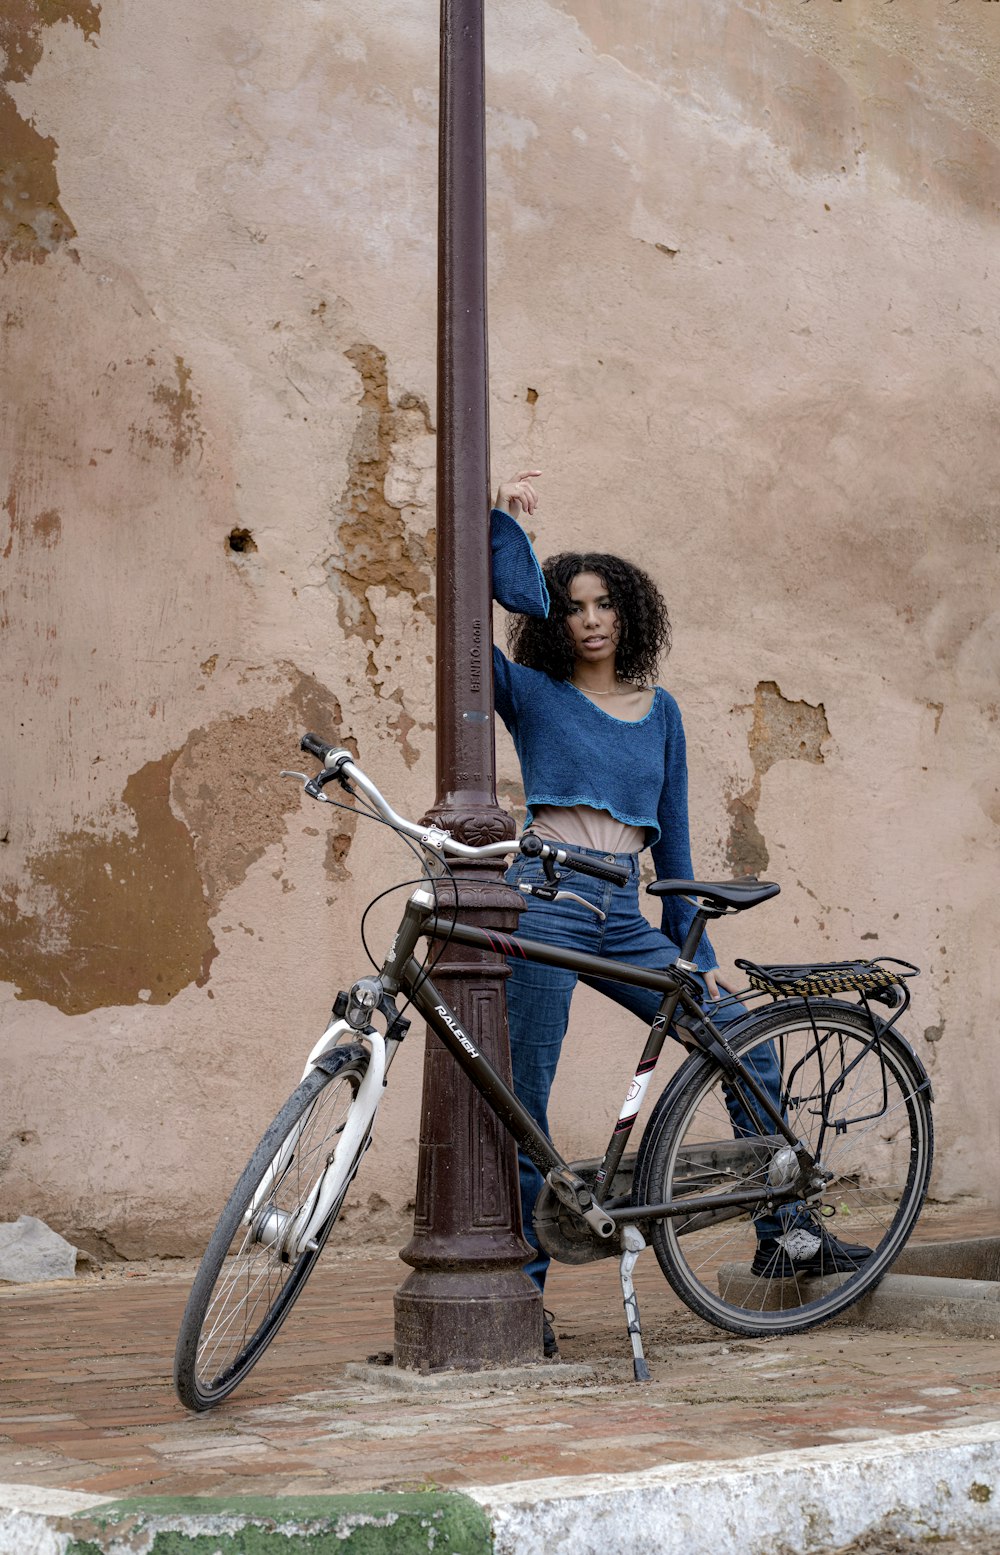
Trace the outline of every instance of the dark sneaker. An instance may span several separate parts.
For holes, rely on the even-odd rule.
[[[543,1310],[543,1354],[546,1359],[559,1359],[559,1349],[553,1325],[555,1315],[547,1310]]]
[[[838,1273],[853,1273],[872,1256],[872,1250],[864,1245],[841,1242],[812,1218],[804,1225],[795,1227],[776,1238],[765,1238],[760,1241],[752,1265],[752,1273],[769,1279],[812,1278]]]

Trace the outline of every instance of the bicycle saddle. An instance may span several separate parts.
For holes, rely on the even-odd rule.
[[[760,882],[753,876],[742,880],[713,883],[684,880],[658,880],[647,886],[647,892],[655,896],[681,895],[699,898],[707,905],[720,912],[728,910],[738,911],[752,907],[779,894],[781,886],[772,882]]]

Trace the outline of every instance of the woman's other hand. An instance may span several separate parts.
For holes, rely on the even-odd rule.
[[[721,974],[719,967],[703,973],[704,979],[710,1000],[717,1001],[723,997],[723,993],[732,994],[739,992],[739,984]]]
[[[541,471],[527,471],[519,474],[514,480],[501,482],[498,488],[495,507],[505,511],[518,520],[522,511],[530,516],[534,513],[537,503],[537,494],[530,482],[541,475]]]

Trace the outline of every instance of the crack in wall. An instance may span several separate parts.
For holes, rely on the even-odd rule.
[[[27,81],[44,54],[43,29],[66,21],[78,27],[89,42],[100,30],[100,7],[89,0],[6,0],[0,12],[0,49],[5,57],[0,76],[0,255],[39,263],[76,235],[75,227],[60,202],[55,164],[58,147],[54,137],[42,135],[31,121],[20,114],[8,87]]]
[[[389,400],[386,355],[369,343],[361,342],[344,353],[360,375],[362,391],[360,411],[350,450],[348,479],[341,499],[343,515],[338,526],[339,551],[324,562],[328,583],[338,600],[338,617],[345,636],[356,636],[378,648],[384,639],[367,593],[373,587],[382,587],[390,595],[409,594],[417,607],[433,620],[435,602],[431,591],[435,560],[435,534],[432,528],[424,538],[406,527],[402,505],[391,500],[386,487],[394,465],[407,464],[406,445],[434,433],[427,402],[413,393],[404,393],[394,407]],[[374,656],[369,654],[367,672],[376,692],[380,690]]]
[[[726,858],[735,878],[746,875],[761,875],[769,863],[769,851],[756,819],[763,777],[778,760],[802,760],[822,765],[824,759],[822,744],[830,735],[824,705],[786,699],[775,681],[764,681],[757,684],[753,709],[753,722],[748,735],[748,745],[754,769],[752,784],[741,793],[731,793],[727,807],[731,819],[726,848]]]

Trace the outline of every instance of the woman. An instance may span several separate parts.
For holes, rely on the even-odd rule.
[[[689,840],[685,736],[675,699],[654,681],[659,660],[670,648],[670,624],[663,598],[647,573],[619,557],[603,553],[567,553],[551,558],[541,571],[517,519],[536,512],[535,470],[500,485],[493,514],[494,593],[502,605],[519,612],[510,626],[511,660],[494,646],[495,703],[514,743],[522,771],[528,810],[526,830],[628,866],[628,883],[619,888],[576,874],[571,889],[601,909],[605,919],[573,901],[550,903],[527,897],[518,932],[525,937],[662,970],[675,962],[695,910],[684,898],[664,897],[661,931],[644,918],[638,903],[639,852],[650,847],[656,878],[694,879]],[[514,1089],[533,1118],[548,1133],[547,1104],[566,1030],[576,973],[512,960],[507,996]],[[854,1269],[870,1250],[843,1247],[801,1208],[793,1216],[763,1217],[756,1223],[759,1245],[753,1272],[773,1277]],[[519,1160],[524,1231],[536,1254],[525,1267],[542,1289],[549,1260],[538,1247],[531,1216],[543,1177],[522,1153]],[[583,979],[651,1024],[662,997],[652,990],[587,978]],[[703,935],[695,959],[709,1001],[731,987],[721,976],[709,938]],[[780,1097],[780,1075],[772,1043],[755,1050],[752,1066],[770,1096]],[[543,880],[541,862],[521,859],[506,877],[515,886]],[[756,1132],[735,1096],[729,1104],[735,1133]],[[719,1025],[744,1015],[743,1006],[734,1003],[713,1013]],[[557,1354],[554,1333],[546,1319],[545,1354]]]

